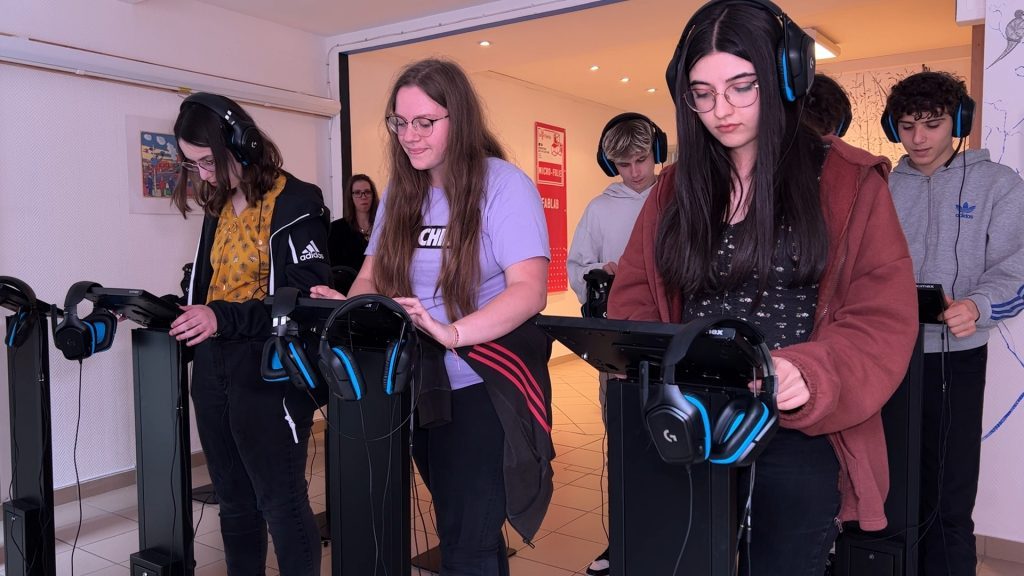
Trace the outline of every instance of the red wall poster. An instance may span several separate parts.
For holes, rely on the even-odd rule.
[[[548,292],[559,292],[568,290],[567,273],[566,162],[565,157],[566,129],[535,121],[536,161],[535,181],[543,203],[549,237],[551,256],[548,280]]]

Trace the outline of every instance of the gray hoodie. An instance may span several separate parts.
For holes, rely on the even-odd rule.
[[[991,161],[988,150],[970,150],[958,155],[946,167],[941,167],[929,178],[910,165],[908,157],[904,156],[890,175],[889,184],[897,211],[909,245],[917,281],[923,283],[941,283],[947,295],[956,299],[968,298],[976,304],[980,314],[975,335],[964,338],[949,336],[948,349],[954,351],[976,348],[988,342],[988,331],[1000,321],[1017,315],[1024,306],[1024,181],[1010,168]],[[924,352],[942,352],[941,325],[928,324],[925,330]]]
[[[588,204],[575,231],[567,259],[568,280],[582,305],[586,299],[586,285],[582,277],[590,270],[603,267],[606,263],[619,260],[629,239],[636,220],[653,186],[640,193],[634,191],[620,181],[610,185],[597,197]]]

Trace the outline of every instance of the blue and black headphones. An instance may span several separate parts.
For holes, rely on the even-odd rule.
[[[57,321],[58,311],[54,310],[51,314],[51,321],[55,345],[68,360],[82,360],[110,348],[113,342],[118,322],[114,314],[104,309],[95,307],[89,315],[80,319],[77,314],[77,307],[85,298],[90,289],[103,287],[99,284],[88,280],[72,284],[66,296],[62,320]]]
[[[15,277],[0,276],[0,290],[12,292],[17,296],[17,300],[23,300],[24,304],[20,305],[13,317],[8,320],[3,344],[10,348],[17,348],[24,344],[37,320],[39,313],[37,309],[37,301],[33,290],[25,283]]]

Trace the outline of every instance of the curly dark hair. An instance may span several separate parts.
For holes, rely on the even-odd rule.
[[[803,115],[803,122],[814,131],[824,136],[838,132],[840,128],[848,128],[852,120],[852,110],[851,103],[844,89],[831,77],[820,73],[815,75],[815,79],[805,100]]]
[[[908,115],[917,120],[928,117],[938,117],[947,114],[953,116],[961,102],[967,99],[968,91],[964,81],[947,72],[935,71],[925,71],[908,76],[893,86],[887,99],[886,109],[896,120]]]

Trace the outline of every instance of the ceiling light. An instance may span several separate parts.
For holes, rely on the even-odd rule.
[[[815,41],[815,55],[816,59],[821,60],[838,57],[841,53],[840,47],[833,41],[814,28],[804,28],[803,30]]]
[[[651,87],[653,88],[648,88],[647,91],[649,93],[654,93],[656,92],[656,88],[655,88]]]
[[[480,40],[479,45],[482,47],[487,47],[491,45],[491,44],[489,41],[485,40],[481,41]]]
[[[622,77],[619,81],[623,83],[627,83],[631,80],[630,79],[629,77]]]
[[[599,66],[595,65],[593,65],[590,67],[590,71],[597,71],[599,70]]]

